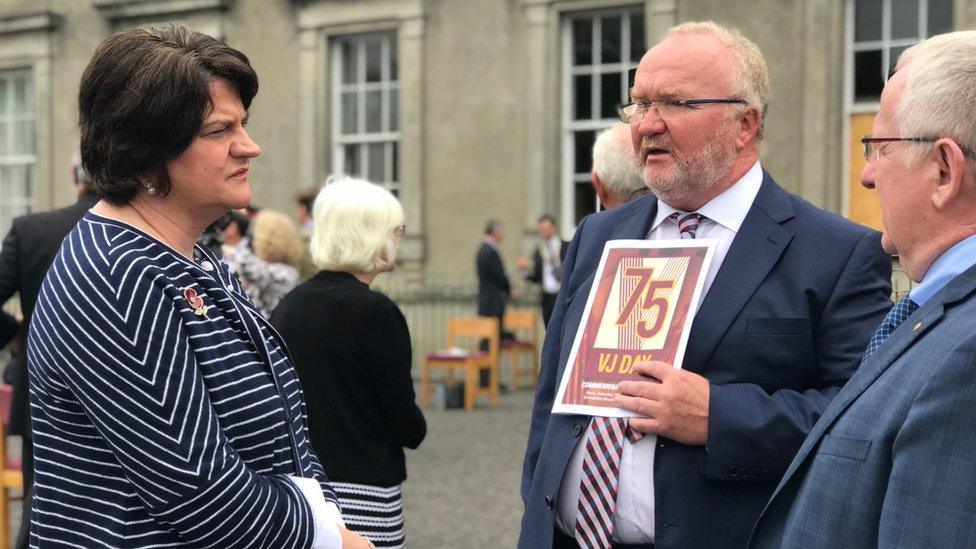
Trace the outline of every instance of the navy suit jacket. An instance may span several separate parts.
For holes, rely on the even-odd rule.
[[[906,320],[865,362],[828,408],[806,440],[756,526],[752,542],[753,547],[976,547],[976,525],[973,502],[976,491],[976,328],[976,266],[957,276]]]
[[[890,307],[890,257],[883,252],[878,233],[821,210],[781,189],[766,172],[761,188],[694,320],[682,368],[705,376],[711,383],[707,447],[684,445],[659,436],[654,463],[656,547],[740,547],[746,545],[751,527],[804,438],[842,385],[850,378],[871,335]],[[567,461],[588,425],[590,416],[549,414],[604,244],[611,239],[644,239],[657,212],[656,198],[649,195],[607,212],[591,215],[581,222],[565,259],[563,283],[543,348],[541,371],[524,466],[521,492],[525,505],[519,546],[523,548],[551,548],[557,494]]]

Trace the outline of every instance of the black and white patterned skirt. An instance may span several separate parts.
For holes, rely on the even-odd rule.
[[[363,484],[336,482],[329,482],[336,492],[342,511],[342,517],[347,529],[366,537],[378,547],[404,547],[404,525],[401,488],[399,485],[391,487],[381,487]]]

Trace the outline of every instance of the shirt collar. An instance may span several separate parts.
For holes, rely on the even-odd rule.
[[[734,232],[738,232],[758,193],[762,183],[763,177],[761,164],[757,161],[743,176],[727,189],[697,210],[702,215]],[[672,214],[680,211],[658,199],[658,210],[651,228],[653,230]]]
[[[912,289],[909,294],[912,301],[919,305],[923,304],[940,290],[951,280],[976,263],[976,235],[972,235],[957,243],[941,254],[932,264],[923,276],[921,282]]]

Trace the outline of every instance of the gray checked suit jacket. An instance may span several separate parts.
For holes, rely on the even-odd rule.
[[[858,548],[865,547],[976,547],[976,266],[957,276],[913,314],[861,366],[824,413],[803,444],[754,529],[750,547]]]

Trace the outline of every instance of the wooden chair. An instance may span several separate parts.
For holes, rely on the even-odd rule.
[[[23,478],[20,459],[7,459],[7,449],[5,428],[9,420],[12,395],[12,386],[8,384],[0,384],[0,549],[8,549],[11,537],[9,515],[9,503],[10,499],[9,490],[13,488],[23,489]]]
[[[505,329],[513,332],[517,338],[513,340],[509,339],[502,342],[502,357],[510,357],[512,377],[512,389],[520,389],[520,376],[524,374],[522,356],[527,353],[530,358],[529,364],[532,369],[528,373],[532,380],[532,387],[536,383],[538,375],[538,316],[534,311],[526,309],[507,309],[505,315],[503,324]]]
[[[430,394],[430,372],[433,368],[446,370],[446,380],[451,381],[454,370],[461,370],[464,375],[464,406],[467,411],[473,410],[475,397],[484,395],[488,397],[491,408],[497,406],[499,388],[498,380],[499,332],[498,319],[483,317],[449,318],[447,342],[448,349],[441,350],[428,354],[423,361],[421,369],[421,404],[425,407],[429,406]],[[462,339],[473,340],[475,348],[483,340],[488,340],[488,351],[467,351],[457,352]],[[486,389],[480,386],[480,373],[483,369],[489,371],[489,385]]]

